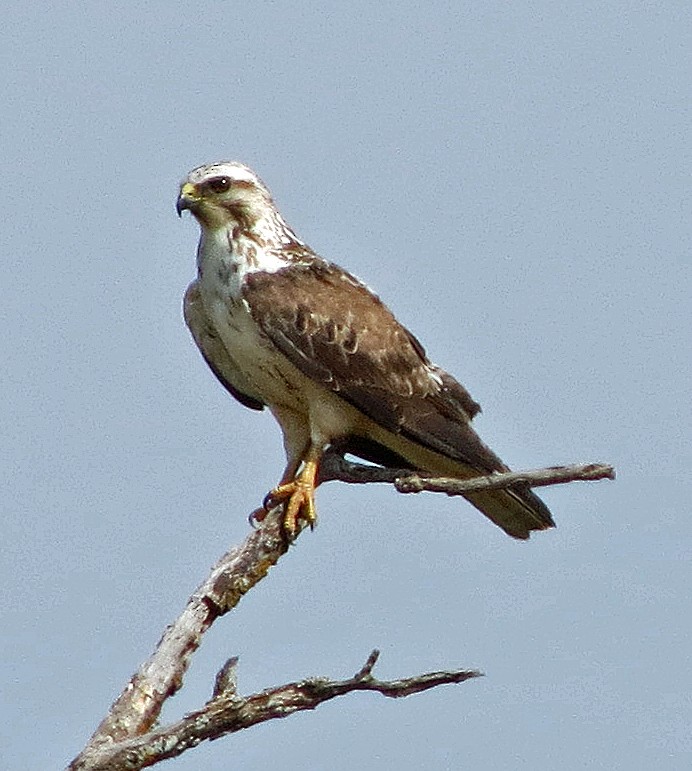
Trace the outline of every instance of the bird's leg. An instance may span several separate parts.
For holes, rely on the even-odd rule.
[[[312,530],[317,520],[314,497],[315,493],[315,481],[319,462],[315,459],[307,459],[301,471],[295,479],[278,487],[270,493],[269,498],[272,506],[281,501],[285,501],[283,520],[283,528],[290,541],[294,539],[298,531],[298,521],[302,519],[306,521]]]
[[[297,534],[299,520],[305,520],[313,529],[317,519],[314,498],[319,460],[321,453],[319,449],[311,447],[303,461],[301,472],[296,475],[294,468],[289,475],[289,467],[285,472],[278,486],[271,491],[264,499],[263,507],[252,515],[251,520],[261,521],[269,510],[280,504],[284,503],[283,528],[289,540],[293,540]]]
[[[274,506],[279,505],[282,501],[273,502],[273,497],[276,492],[283,489],[286,485],[291,483],[295,478],[297,471],[301,464],[301,459],[299,458],[288,463],[277,486],[264,497],[262,506],[254,510],[249,516],[249,523],[254,527],[256,523],[261,522],[265,519],[267,514]]]

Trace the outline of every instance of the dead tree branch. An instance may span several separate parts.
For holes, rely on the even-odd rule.
[[[519,483],[533,487],[553,485],[577,481],[592,481],[602,479],[615,479],[615,471],[611,465],[597,463],[550,467],[542,469],[500,473],[463,480],[450,478],[432,478],[407,469],[396,469],[351,462],[338,453],[327,453],[321,465],[319,479],[320,483],[335,480],[352,484],[383,483],[393,484],[400,493],[439,492],[452,496],[492,489],[507,488]]]
[[[397,479],[394,483],[397,490],[402,493],[417,493],[425,491],[446,493],[449,497],[477,491],[511,487],[516,484],[527,484],[532,487],[546,486],[578,481],[592,481],[606,478],[611,480],[616,477],[612,466],[600,464],[588,464],[557,467],[526,471],[498,473],[493,475],[466,480],[439,478],[428,478],[417,476],[410,476]]]
[[[69,768],[91,768],[81,763],[82,757],[91,750],[138,736],[148,731],[157,720],[166,699],[175,694],[180,688],[191,657],[200,645],[202,636],[215,620],[233,608],[244,594],[263,578],[288,547],[281,529],[280,509],[269,514],[260,528],[250,533],[243,544],[232,549],[221,558],[207,578],[192,595],[182,613],[175,622],[166,629],[153,654],[132,677],[91,738],[84,751]]]
[[[215,620],[232,609],[249,590],[266,575],[289,547],[282,529],[282,509],[278,507],[266,516],[260,527],[249,534],[244,543],[225,554],[190,598],[180,617],[166,629],[153,654],[132,677],[81,753],[69,766],[70,771],[139,769],[176,755],[204,740],[216,738],[267,720],[286,716],[300,710],[313,709],[324,701],[358,690],[375,690],[389,697],[404,696],[447,683],[457,683],[478,676],[477,672],[464,670],[432,673],[397,681],[379,681],[371,676],[378,653],[374,652],[359,673],[347,680],[310,679],[267,690],[249,697],[237,696],[235,684],[235,660],[230,659],[217,676],[213,697],[202,709],[169,726],[153,730],[165,701],[180,689],[192,655],[200,645],[202,636]],[[350,483],[388,482],[402,492],[436,491],[452,495],[510,486],[519,483],[535,486],[614,477],[613,467],[595,464],[499,474],[468,480],[437,479],[427,478],[406,469],[395,469],[352,463],[335,451],[327,454],[322,463],[319,482],[338,480]]]
[[[69,768],[73,771],[107,771],[145,768],[165,759],[174,757],[206,740],[216,739],[268,720],[286,717],[298,711],[314,709],[326,701],[357,691],[375,691],[391,698],[400,698],[446,684],[459,683],[480,676],[480,672],[463,670],[433,672],[414,677],[390,681],[380,681],[371,674],[380,652],[373,651],[363,668],[351,678],[339,681],[322,678],[312,678],[266,690],[248,697],[239,697],[234,690],[215,693],[213,697],[203,708],[188,715],[178,722],[136,738],[98,749],[93,759],[83,756]]]

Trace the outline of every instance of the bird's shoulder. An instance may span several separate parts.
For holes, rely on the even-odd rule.
[[[390,422],[399,422],[402,402],[426,400],[428,404],[458,420],[468,421],[481,409],[466,389],[444,370],[431,363],[422,344],[394,315],[376,294],[358,278],[337,265],[318,258],[305,262],[296,262],[275,273],[255,273],[247,276],[242,294],[252,317],[277,348],[307,375],[322,382],[352,403],[370,413],[379,411],[378,417],[390,410]]]

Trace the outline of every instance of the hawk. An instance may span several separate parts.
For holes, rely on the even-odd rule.
[[[184,318],[201,353],[219,382],[244,406],[257,410],[268,408],[281,426],[287,463],[277,487],[269,493],[255,518],[260,519],[269,508],[284,504],[283,523],[286,534],[294,537],[301,519],[312,525],[316,519],[314,496],[320,459],[330,446],[375,463],[463,480],[509,469],[480,439],[470,424],[480,408],[460,382],[429,360],[423,347],[368,287],[342,268],[321,258],[294,233],[277,209],[268,188],[250,168],[237,162],[220,162],[194,168],[181,185],[176,211],[190,210],[202,229],[196,257],[198,273],[184,296]],[[555,526],[547,507],[526,485],[467,494],[466,499],[513,538],[527,539],[532,531]]]

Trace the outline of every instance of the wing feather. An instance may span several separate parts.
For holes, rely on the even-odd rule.
[[[430,362],[421,343],[396,320],[392,313],[370,290],[349,274],[330,263],[319,261],[308,265],[295,265],[271,274],[258,272],[247,276],[243,294],[253,318],[273,344],[303,373],[336,393],[383,428],[458,463],[459,475],[466,477],[509,469],[480,439],[471,426],[471,420],[481,410],[466,389],[450,375]],[[530,530],[551,527],[554,523],[546,506],[527,486],[514,489],[469,495],[468,499],[509,534],[518,538],[527,538]]]
[[[324,384],[385,429],[411,438],[432,450],[485,471],[504,469],[503,463],[478,439],[469,422],[481,409],[461,384],[429,361],[420,342],[397,321],[389,309],[369,290],[354,278],[335,266],[321,262],[311,266],[294,266],[273,274],[257,273],[249,275],[243,292],[254,319],[277,348],[307,376]]]

